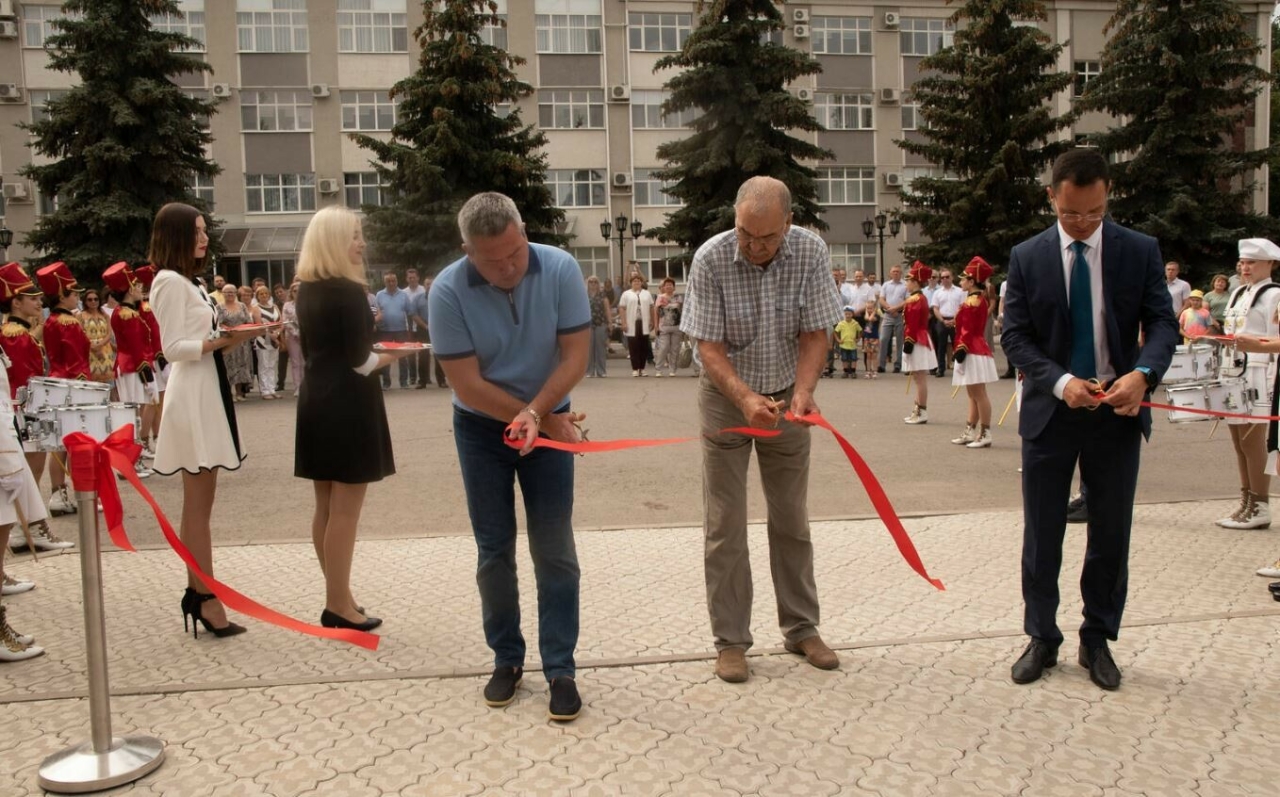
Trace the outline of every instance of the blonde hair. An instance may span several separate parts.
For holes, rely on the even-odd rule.
[[[364,264],[351,264],[348,253],[353,237],[360,224],[359,216],[344,206],[328,206],[316,213],[307,227],[303,240],[296,274],[298,279],[304,282],[312,282],[325,279],[342,278],[364,285],[366,281]]]

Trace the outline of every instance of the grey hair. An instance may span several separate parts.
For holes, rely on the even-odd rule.
[[[790,190],[783,182],[775,178],[764,176],[755,176],[745,181],[739,188],[734,205],[735,210],[745,204],[761,206],[768,202],[774,202],[779,204],[784,212],[788,214],[792,213],[792,199]]]
[[[494,237],[504,233],[512,223],[523,228],[521,216],[513,200],[499,192],[486,192],[475,195],[469,198],[458,213],[458,226],[464,242],[469,242],[475,237]]]

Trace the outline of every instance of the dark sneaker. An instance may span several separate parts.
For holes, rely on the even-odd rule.
[[[1084,523],[1088,522],[1088,510],[1086,500],[1084,496],[1080,495],[1071,499],[1067,506],[1067,523]]]
[[[580,712],[582,704],[573,678],[568,676],[562,676],[553,679],[550,684],[550,697],[548,713],[550,719],[565,722],[576,719]]]
[[[511,703],[514,699],[516,689],[522,681],[523,669],[519,667],[497,667],[494,671],[484,690],[484,698],[487,705],[491,707],[503,707]]]

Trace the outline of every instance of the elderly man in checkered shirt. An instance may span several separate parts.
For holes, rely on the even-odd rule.
[[[819,611],[807,512],[810,430],[806,424],[781,421],[787,406],[798,416],[818,411],[812,396],[827,354],[831,329],[842,316],[840,296],[832,280],[828,248],[817,234],[791,225],[791,193],[782,181],[756,176],[741,185],[735,203],[735,229],[712,237],[695,253],[680,329],[695,340],[704,369],[699,395],[703,442],[705,569],[709,614],[718,655],[715,672],[723,681],[742,682],[749,678],[745,652],[751,645],[752,580],[747,543],[746,475],[752,448],[756,450],[768,507],[768,540],[779,620],[787,651],[803,655],[811,665],[824,669],[838,668],[839,658],[818,636]],[[780,429],[780,436],[756,439],[738,434],[715,434],[720,428],[745,426]]]

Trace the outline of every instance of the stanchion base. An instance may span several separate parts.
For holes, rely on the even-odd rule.
[[[159,767],[164,758],[164,745],[158,738],[136,736],[114,737],[109,751],[102,753],[93,753],[92,742],[65,749],[47,758],[40,767],[38,781],[41,788],[55,793],[85,793],[108,789],[137,780]]]

